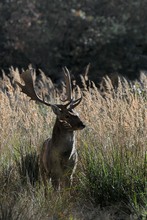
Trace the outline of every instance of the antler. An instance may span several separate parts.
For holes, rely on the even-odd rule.
[[[36,93],[34,88],[34,84],[36,77],[35,72],[34,74],[33,69],[30,69],[22,73],[20,77],[21,77],[25,84],[26,85],[23,85],[19,82],[15,80],[16,84],[21,88],[23,93],[24,93],[32,99],[30,100],[35,100],[40,102],[48,106],[50,106],[52,105],[48,103],[41,99]]]
[[[64,102],[67,101],[71,102],[73,99],[72,94],[72,90],[71,81],[70,74],[67,68],[65,66],[63,69],[64,74],[64,78],[66,87],[66,98],[64,100],[60,100]]]
[[[71,81],[69,70],[68,71],[67,67],[64,67],[63,69],[64,73],[64,77],[66,85],[66,94],[67,98],[63,100],[60,101],[70,101],[65,105],[63,105],[67,107],[69,104],[69,109],[73,109],[74,108],[80,103],[82,99],[82,94],[81,97],[75,100],[73,100],[72,90]]]
[[[71,83],[70,74],[67,68],[63,68],[65,81],[66,85],[66,96],[67,96],[64,100],[60,100],[64,102],[68,101],[68,103],[64,105],[59,104],[51,104],[46,102],[39,97],[36,93],[34,86],[35,81],[36,77],[35,72],[34,74],[33,69],[29,69],[21,74],[20,76],[24,82],[24,85],[23,85],[16,79],[14,79],[16,83],[21,89],[23,93],[24,93],[33,100],[38,101],[48,106],[55,106],[55,105],[62,109],[63,105],[65,108],[69,106],[69,109],[73,109],[74,108],[81,102],[82,98],[82,96],[79,98],[75,100],[73,100],[72,93],[72,88]]]
[[[82,100],[83,96],[81,94],[81,97],[71,102],[70,107],[70,109],[74,109],[75,107],[79,105]]]

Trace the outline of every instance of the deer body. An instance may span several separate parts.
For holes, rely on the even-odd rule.
[[[70,75],[66,67],[64,71],[67,93],[67,98],[61,101],[65,102],[68,101],[68,103],[64,104],[51,104],[46,102],[39,97],[36,93],[34,87],[34,83],[35,79],[30,70],[27,71],[22,74],[21,73],[21,77],[25,83],[25,86],[18,82],[17,83],[25,94],[29,96],[32,100],[36,100],[46,105],[51,107],[56,116],[55,124],[53,128],[52,137],[44,142],[40,155],[40,168],[41,174],[45,187],[45,194],[47,193],[46,188],[47,190],[47,178],[50,179],[55,190],[59,189],[61,185],[69,187],[72,181],[72,178],[76,168],[77,162],[77,153],[75,145],[75,130],[82,130],[85,126],[79,117],[77,113],[73,109],[82,101],[82,95],[79,99],[73,100],[72,93]]]
[[[51,177],[52,184],[55,190],[60,188],[60,183],[61,183],[68,187],[70,186],[70,181],[75,170],[77,161],[77,153],[74,145],[74,141],[69,140],[58,143],[61,141],[54,143],[52,139],[48,139],[44,142],[40,160],[40,164],[42,164],[41,169],[41,173],[45,185],[46,187],[46,180],[44,180],[47,177],[49,180]],[[73,149],[74,147],[74,151],[73,153]],[[72,156],[71,154],[72,151]]]
[[[45,176],[47,175],[51,179],[54,189],[59,189],[60,187],[60,181],[65,186],[69,187],[72,181],[72,178],[76,168],[77,162],[77,153],[75,145],[75,130],[79,130],[84,128],[85,127],[81,120],[79,118],[76,113],[75,113],[71,110],[70,112],[65,109],[62,109],[60,113],[56,113],[57,115],[56,121],[53,129],[52,138],[48,139],[44,142],[42,151],[40,159],[41,168],[41,172],[45,186],[46,184]],[[67,117],[68,115],[68,119],[65,117]]]

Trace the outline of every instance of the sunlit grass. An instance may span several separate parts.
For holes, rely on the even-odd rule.
[[[38,161],[38,157],[43,141],[51,135],[55,117],[51,109],[29,100],[24,94],[20,93],[18,88],[14,89],[8,79],[3,85],[7,85],[7,91],[0,90],[0,99],[1,103],[0,114],[0,132],[1,136],[0,141],[0,219],[72,219],[76,220],[87,219],[119,219],[119,217],[125,219],[145,219],[147,214],[146,209],[147,203],[146,199],[147,187],[146,183],[147,163],[147,139],[146,135],[147,127],[147,79],[144,75],[143,82],[144,87],[143,92],[137,83],[137,90],[131,89],[127,82],[120,83],[117,91],[113,89],[110,81],[106,80],[107,89],[107,93],[101,95],[95,85],[88,92],[85,87],[82,103],[77,109],[86,125],[85,129],[77,133],[77,143],[79,158],[78,168],[74,179],[74,183],[72,189],[63,189],[58,193],[53,192],[50,182],[48,185],[48,196],[45,200],[43,185],[40,177]],[[56,102],[59,98],[55,92],[52,96],[52,101]],[[45,84],[49,85],[50,82]]]

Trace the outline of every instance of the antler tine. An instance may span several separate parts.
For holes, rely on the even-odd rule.
[[[77,100],[72,100],[71,104],[70,105],[70,109],[74,109],[75,107],[79,105],[82,100],[83,96],[80,89],[78,85],[77,88],[79,90],[80,90],[80,94],[81,94],[80,98],[76,99]]]
[[[82,100],[83,96],[81,94],[81,97],[73,101],[70,106],[70,109],[74,109],[75,107],[79,105]]]
[[[64,75],[66,86],[66,92],[67,98],[63,100],[60,101],[69,101],[65,106],[67,107],[69,104],[69,109],[72,109],[76,107],[81,101],[83,97],[82,98],[82,94],[81,93],[81,97],[75,100],[73,100],[72,92],[72,88],[71,83],[70,74],[67,68],[65,67],[63,68],[64,74]]]
[[[19,82],[14,79],[16,83],[21,89],[23,93],[24,93],[32,99],[30,100],[35,100],[40,102],[48,106],[50,106],[52,105],[48,103],[43,100],[37,95],[35,91],[34,84],[36,77],[35,72],[34,74],[33,69],[30,69],[26,71],[21,74],[20,77],[24,81],[25,85],[23,85]]]
[[[68,101],[71,102],[73,98],[72,95],[72,91],[71,80],[69,70],[68,71],[67,67],[64,67],[63,69],[65,82],[66,86],[66,97],[67,95],[66,99],[60,101],[66,102],[64,101]]]

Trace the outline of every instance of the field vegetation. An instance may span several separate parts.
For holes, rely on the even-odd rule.
[[[86,123],[86,128],[82,131],[77,132],[77,145],[79,157],[78,166],[71,189],[63,189],[59,192],[54,192],[50,183],[48,185],[48,195],[46,200],[44,196],[44,188],[39,174],[38,155],[42,144],[45,139],[51,135],[55,117],[50,108],[31,101],[6,77],[0,83],[0,170],[0,219],[3,220],[48,220],[54,219],[81,220],[87,219],[90,220],[129,220],[145,220],[147,217],[147,184],[146,180],[147,176],[147,78],[143,73],[141,83],[134,81],[134,86],[129,84],[127,81],[119,79],[118,88],[114,89],[108,77],[106,80],[106,92],[101,94],[93,82],[88,91],[86,87],[83,90],[83,101],[77,109],[82,119]],[[45,97],[51,102],[59,103],[59,97],[50,80],[46,80],[42,72],[41,81],[37,85],[38,91],[41,95],[40,85],[47,86],[48,90],[44,92]],[[12,75],[15,70],[11,70]]]

